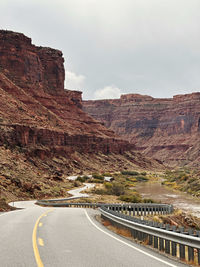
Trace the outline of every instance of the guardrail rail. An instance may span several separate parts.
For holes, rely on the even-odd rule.
[[[92,203],[78,203],[65,202],[72,200],[72,198],[67,198],[65,199],[38,200],[36,204],[44,206],[65,207],[97,208],[99,208],[102,218],[109,221],[110,223],[118,228],[128,229],[134,239],[139,240],[141,243],[146,244],[162,252],[178,258],[183,261],[187,260],[188,263],[200,265],[200,231],[193,229],[185,229],[182,227],[178,227],[143,219],[145,217],[149,215],[168,214],[173,213],[173,206],[166,204],[142,203],[118,204]],[[79,197],[74,197],[73,199],[77,199]]]

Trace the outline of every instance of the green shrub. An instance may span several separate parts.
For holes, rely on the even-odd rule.
[[[78,187],[82,184],[78,181],[74,181],[73,183],[74,187]]]
[[[141,202],[141,198],[139,196],[135,195],[123,195],[118,198],[122,201],[133,203],[137,203]]]
[[[93,178],[101,180],[104,180],[104,176],[99,174],[94,173],[93,175],[92,173]]]
[[[89,182],[96,183],[103,183],[105,181],[98,179],[91,179],[91,181]]]
[[[144,200],[143,198],[143,203],[155,203],[155,201],[154,200],[149,198],[150,199],[146,198]]]
[[[107,190],[111,190],[112,188],[112,183],[108,182],[104,182],[104,185]]]
[[[143,182],[148,181],[148,178],[144,176],[137,176],[136,178],[138,182]]]
[[[123,175],[126,175],[137,176],[139,173],[136,171],[121,171],[122,176]]]
[[[117,196],[123,195],[125,193],[125,189],[124,185],[120,184],[121,183],[114,182],[112,185],[112,193]]]
[[[85,177],[78,176],[76,180],[77,181],[82,182],[82,183],[86,181],[84,178]]]
[[[131,177],[127,177],[126,180],[127,181],[133,182],[137,182],[137,178],[135,177],[133,178],[134,177],[129,178]]]
[[[77,181],[79,181],[83,183],[84,182],[88,180],[89,179],[91,179],[89,177],[85,175],[86,176],[78,176],[76,180]]]
[[[102,195],[108,195],[109,193],[107,190],[103,189],[95,189],[94,192],[95,194]]]
[[[104,176],[108,177],[112,177],[112,174],[110,173],[103,173],[102,176],[103,176],[106,177]]]
[[[91,178],[86,175],[85,175],[82,177],[86,180],[90,179]]]

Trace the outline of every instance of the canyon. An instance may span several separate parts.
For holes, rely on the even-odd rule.
[[[200,92],[182,95],[177,95],[172,98],[164,99],[157,99],[147,95],[131,94],[122,95],[119,99],[83,101],[83,110],[100,122],[109,129],[113,130],[117,135],[135,145],[135,149],[141,152],[145,155],[156,159],[167,165],[174,167],[185,167],[200,168],[200,147],[199,143],[200,137]]]
[[[66,147],[69,151],[91,152],[95,151],[108,152],[122,152],[130,149],[128,143],[116,137],[112,131],[108,130],[99,123],[95,121],[81,110],[81,93],[74,91],[64,90],[64,60],[60,51],[49,48],[37,47],[31,44],[31,39],[21,34],[5,31],[1,31],[0,34],[0,77],[1,99],[1,115],[2,127],[7,127],[7,140],[9,144],[25,146],[32,146],[43,145],[58,149]],[[1,140],[1,144],[5,142],[5,140]]]
[[[65,188],[69,188],[70,184],[66,180],[67,175],[93,172],[139,168],[145,169],[162,168],[162,166],[158,161],[146,158],[140,152],[134,151],[134,145],[118,136],[82,110],[82,93],[78,91],[72,91],[64,88],[65,73],[64,66],[64,59],[61,51],[46,47],[40,47],[33,45],[31,39],[23,34],[4,30],[0,30],[0,145],[0,196],[10,200],[18,198],[37,198],[67,194]]]

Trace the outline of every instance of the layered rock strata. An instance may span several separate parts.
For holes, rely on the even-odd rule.
[[[31,39],[19,33],[0,30],[0,88],[1,92],[0,121],[1,121],[0,128],[1,133],[0,140],[1,145],[6,142],[12,145],[33,148],[37,151],[43,147],[48,147],[51,152],[56,151],[60,153],[71,153],[75,151],[86,153],[88,152],[119,153],[131,150],[132,146],[126,141],[122,140],[114,135],[113,131],[107,129],[98,122],[93,119],[81,110],[81,92],[64,90],[64,81],[65,75],[62,52],[51,48],[39,47],[32,45]]]
[[[158,162],[144,157],[141,153],[133,151],[134,145],[116,136],[113,131],[105,127],[82,110],[82,93],[64,89],[64,81],[65,75],[62,52],[54,49],[35,46],[31,43],[31,39],[19,33],[0,30],[0,196],[8,201],[23,199],[66,196],[68,189],[73,186],[66,178],[71,174],[89,174],[93,172],[100,172],[117,171],[127,169],[148,169],[163,168]],[[2,205],[0,202],[0,211]]]
[[[122,95],[120,99],[88,101],[83,101],[83,110],[102,123],[109,129],[113,130],[118,135],[125,140],[128,140],[135,145],[137,150],[141,151],[146,155],[155,158],[171,165],[172,166],[186,166],[200,167],[200,147],[199,143],[200,137],[200,93],[191,93],[193,94],[177,95],[172,98],[166,99],[157,99],[149,96],[134,94]]]

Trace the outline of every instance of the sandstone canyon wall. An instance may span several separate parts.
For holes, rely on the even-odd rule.
[[[102,123],[109,129],[113,130],[117,135],[121,136],[124,140],[128,140],[135,145],[137,150],[141,151],[147,155],[162,161],[172,166],[185,166],[200,167],[200,147],[199,143],[200,137],[200,93],[191,93],[193,94],[178,95],[168,99],[156,99],[150,96],[134,94],[121,95],[121,99],[88,101],[83,101],[83,110]]]
[[[116,135],[82,110],[82,101],[81,92],[68,90],[64,89],[65,70],[64,69],[64,59],[61,51],[50,48],[42,47],[38,47],[32,44],[31,39],[20,33],[9,31],[0,30],[0,141],[0,146],[5,146],[14,149],[16,148],[26,154],[28,160],[32,161],[33,157],[43,160],[47,163],[48,159],[52,159],[48,166],[59,165],[59,169],[63,168],[70,173],[74,171],[89,170],[94,170],[98,169],[98,162],[101,162],[100,166],[104,169],[113,168],[131,168],[131,166],[151,167],[160,165],[155,161],[154,162],[145,158],[139,153],[133,152],[134,145]],[[101,156],[93,157],[99,153],[106,155],[115,154],[118,159],[112,157],[108,158]],[[127,151],[133,151],[124,158],[118,158]],[[41,162],[37,163],[34,161],[36,165],[40,164],[45,165]],[[85,154],[90,154],[87,159]],[[91,165],[90,159],[94,161]]]
[[[82,110],[82,93],[64,89],[65,72],[64,67],[64,59],[61,51],[50,48],[38,47],[32,44],[31,39],[20,33],[9,31],[0,30],[0,202],[2,197],[8,201],[23,199],[66,196],[67,189],[73,186],[66,178],[70,174],[89,174],[96,172],[117,171],[127,169],[146,169],[163,168],[158,162],[144,157],[141,153],[133,151],[134,145],[116,136],[113,131],[105,127]]]
[[[0,82],[1,98],[0,117],[2,122],[1,127],[2,133],[0,137],[1,144],[6,141],[13,145],[34,147],[45,146],[51,148],[51,151],[57,150],[64,153],[74,151],[85,152],[100,152],[107,153],[111,152],[122,153],[127,150],[131,150],[131,145],[115,136],[111,130],[108,130],[81,110],[81,92],[64,90],[64,82],[65,74],[63,62],[62,52],[54,49],[36,46],[31,44],[31,39],[21,34],[8,31],[0,31]],[[5,135],[5,127],[8,129]]]

